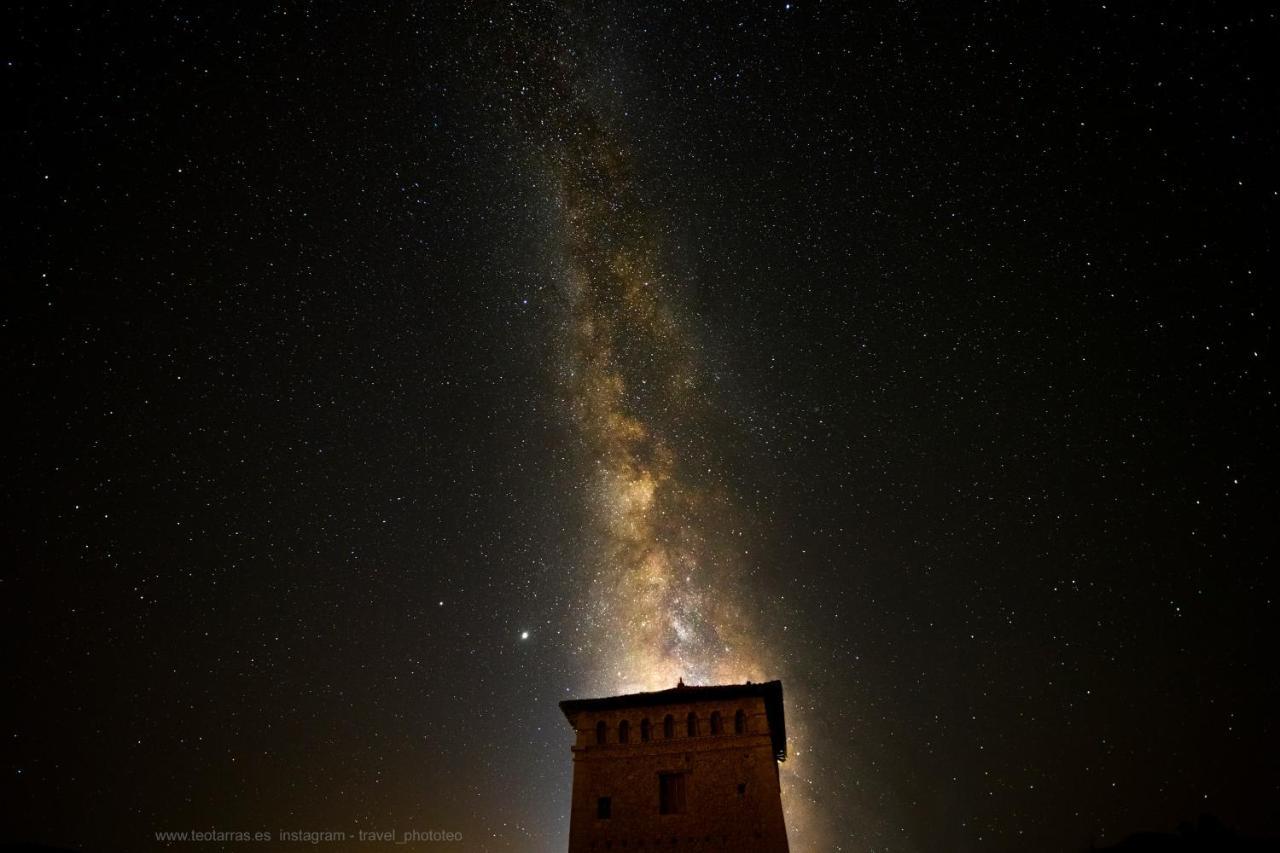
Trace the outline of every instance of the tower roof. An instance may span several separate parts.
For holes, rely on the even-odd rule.
[[[728,701],[739,698],[760,697],[764,700],[774,753],[778,761],[786,760],[786,741],[782,683],[779,679],[770,682],[696,686],[685,685],[682,681],[676,687],[664,690],[595,698],[562,700],[559,705],[566,717],[584,711],[614,710],[707,701]]]

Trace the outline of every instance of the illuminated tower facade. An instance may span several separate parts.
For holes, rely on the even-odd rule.
[[[577,735],[572,750],[574,763],[569,853],[615,850],[713,850],[786,853],[788,846],[781,802],[778,763],[787,757],[782,682],[677,687],[657,692],[564,701],[559,704]]]

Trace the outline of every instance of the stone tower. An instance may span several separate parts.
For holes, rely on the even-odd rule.
[[[778,763],[787,757],[782,682],[767,683],[677,687],[657,692],[564,701],[559,704],[575,733],[569,853],[612,850],[715,850],[762,853],[786,853],[788,846],[780,795]]]

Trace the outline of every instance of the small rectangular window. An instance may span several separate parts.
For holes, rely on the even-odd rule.
[[[660,814],[684,814],[686,810],[686,773],[664,773],[659,776],[660,786]]]
[[[739,783],[737,786],[737,793],[739,797],[745,796],[746,788],[746,783]]]
[[[599,797],[597,803],[597,819],[607,819],[611,818],[611,797]]]

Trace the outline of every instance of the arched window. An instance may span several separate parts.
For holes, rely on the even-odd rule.
[[[649,742],[651,733],[650,730],[650,721],[646,718],[644,718],[641,723],[640,732],[641,742]]]
[[[670,739],[674,738],[674,719],[672,715],[668,714],[664,719],[663,727],[664,739]]]
[[[624,720],[619,723],[618,732],[618,742],[624,744],[629,743],[629,721]]]
[[[722,718],[719,711],[716,711],[711,714],[710,721],[710,735],[720,735],[723,733]]]
[[[695,712],[690,712],[687,719],[687,733],[689,737],[696,737],[699,733],[699,723],[698,718]]]
[[[746,716],[744,711],[740,709],[735,713],[734,724],[734,730],[735,734],[744,734],[746,731]]]
[[[602,745],[606,743],[607,728],[606,723],[602,720],[597,723],[596,730],[596,743]]]

